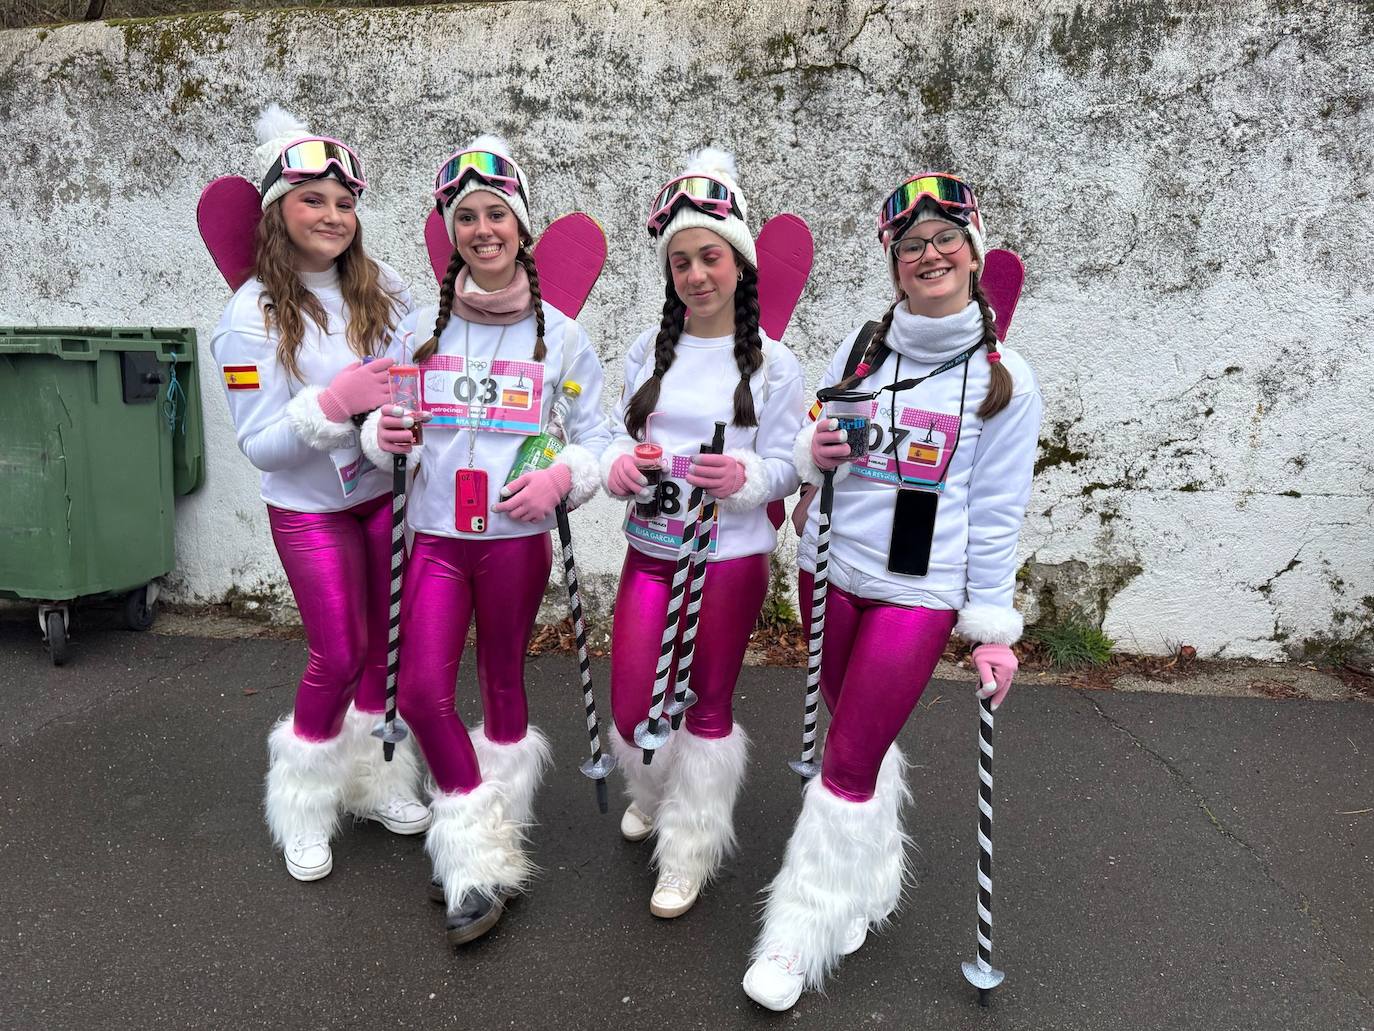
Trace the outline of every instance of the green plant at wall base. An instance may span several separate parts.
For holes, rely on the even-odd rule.
[[[1104,666],[1110,661],[1116,642],[1082,616],[1076,614],[1063,622],[1051,625],[1033,627],[1028,635],[1042,646],[1054,667],[1067,669]]]
[[[757,626],[767,628],[785,628],[798,626],[799,616],[788,595],[786,573],[776,555],[771,555],[770,560],[770,586],[758,619]]]

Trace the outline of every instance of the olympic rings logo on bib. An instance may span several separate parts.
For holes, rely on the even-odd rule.
[[[421,404],[434,415],[428,426],[533,435],[540,431],[544,375],[544,364],[530,361],[473,359],[469,367],[462,356],[435,354],[421,365]]]

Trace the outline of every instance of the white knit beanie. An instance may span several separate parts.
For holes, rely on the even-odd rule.
[[[658,260],[661,268],[666,268],[670,240],[676,233],[688,228],[705,228],[726,240],[743,258],[751,268],[758,269],[754,239],[746,223],[748,208],[746,199],[736,184],[737,169],[734,155],[720,148],[709,146],[695,152],[682,175],[703,174],[719,180],[731,190],[740,212],[739,217],[732,213],[724,220],[713,217],[687,203],[683,205],[664,229],[657,241]]]
[[[977,223],[971,219],[965,220],[942,209],[935,201],[923,198],[918,204],[915,217],[898,237],[884,239],[884,247],[888,253],[889,270],[894,283],[898,283],[895,244],[918,224],[929,221],[941,221],[962,226],[968,234],[970,245],[981,269],[986,251],[985,239]]]
[[[526,236],[532,240],[534,235],[525,199],[518,193],[512,196],[496,186],[485,183],[473,174],[456,194],[443,202],[442,213],[445,228],[451,243],[456,246],[456,239],[452,220],[454,209],[466,196],[481,189],[492,193],[507,203],[515,215]],[[477,137],[467,146],[466,151],[484,151],[496,154],[511,161],[515,166],[518,181],[526,198],[529,194],[529,184],[524,172],[512,156],[508,142],[499,136],[484,134]]]
[[[264,108],[254,125],[259,144],[254,153],[255,186],[260,189],[263,180],[286,146],[303,138],[311,137],[312,133],[296,116],[286,111],[278,104],[274,102]],[[261,208],[265,211],[269,205],[299,185],[288,182],[284,176],[279,176],[263,194]]]

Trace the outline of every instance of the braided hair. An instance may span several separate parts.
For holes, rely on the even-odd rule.
[[[737,427],[753,427],[758,426],[750,384],[751,377],[763,364],[763,351],[759,328],[758,274],[754,269],[741,261],[741,277],[735,293],[735,332],[734,357],[740,372],[740,380],[735,390],[733,422]]]
[[[531,293],[531,302],[536,321],[536,339],[532,357],[534,362],[543,362],[547,353],[544,339],[545,317],[542,305],[542,298],[536,264],[525,240],[522,240],[516,260],[526,271]]]
[[[669,278],[665,285],[665,300],[659,329],[654,346],[654,365],[652,374],[635,393],[626,408],[625,421],[627,431],[635,439],[641,439],[649,416],[658,403],[662,378],[674,362],[676,344],[684,328],[687,311]]]
[[[440,287],[438,311],[432,336],[414,353],[413,360],[416,365],[421,364],[436,352],[440,336],[451,319],[457,277],[466,264],[456,246],[453,251],[443,280]]]

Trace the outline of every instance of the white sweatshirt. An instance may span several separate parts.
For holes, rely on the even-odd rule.
[[[390,475],[373,467],[361,454],[357,429],[351,420],[338,424],[327,419],[318,404],[318,395],[339,371],[360,359],[345,339],[348,315],[335,268],[323,273],[300,273],[301,281],[319,298],[329,319],[324,329],[306,316],[303,340],[297,356],[302,379],[291,377],[276,359],[278,332],[266,330],[262,308],[264,285],[255,278],[236,291],[211,339],[211,351],[220,370],[239,449],[261,473],[261,498],[270,505],[301,512],[330,512],[344,510],[390,490]],[[413,309],[410,291],[395,271],[379,261],[382,288],[397,297],[394,313],[396,322]]]
[[[534,314],[506,327],[469,322],[454,313],[440,338],[437,352],[422,367],[422,404],[437,417],[423,427],[423,443],[414,453],[418,466],[407,501],[407,523],[416,531],[443,537],[488,540],[519,537],[548,532],[556,523],[552,515],[540,523],[522,522],[492,511],[522,442],[545,429],[561,382],[574,381],[582,388],[567,421],[568,443],[554,462],[569,466],[573,482],[566,501],[574,508],[591,497],[599,486],[598,460],[612,436],[600,403],[604,375],[585,330],[548,303],[544,303],[546,358],[541,366],[531,360],[536,337]],[[460,532],[456,525],[456,479],[458,471],[470,465],[487,473],[486,527],[483,533]],[[416,350],[432,335],[436,311],[432,305],[409,315],[394,334],[387,354],[400,362],[410,362]],[[457,400],[475,388],[474,401],[492,397],[492,419],[518,432],[465,428]],[[363,426],[363,446],[372,462],[389,465],[391,457],[376,447],[377,414]],[[464,383],[465,354],[472,363],[471,383]],[[533,387],[541,383],[537,405]]]
[[[691,488],[685,480],[685,461],[713,439],[715,421],[726,422],[725,452],[743,463],[747,480],[738,492],[718,502],[719,522],[709,559],[714,561],[772,552],[777,535],[766,515],[766,502],[792,494],[799,482],[791,456],[803,415],[803,382],[799,362],[787,347],[761,334],[764,363],[749,381],[758,425],[750,428],[733,425],[733,395],[741,377],[733,355],[734,337],[702,338],[684,334],[677,343],[675,360],[662,379],[657,411],[649,423],[650,440],[663,448],[665,460],[676,457],[677,476],[663,475],[675,483],[665,494],[667,510],[655,521],[636,518],[632,501],[628,503],[625,530],[631,546],[654,557],[673,558],[677,553]],[[615,438],[602,459],[603,484],[616,457],[631,451],[636,443],[625,430],[624,417],[629,400],[653,372],[653,347],[659,330],[654,326],[640,335],[626,354],[623,391],[614,409]]]
[[[1038,386],[1029,365],[1014,351],[1000,347],[1003,366],[1013,375],[1014,393],[1009,406],[985,422],[976,415],[991,381],[986,349],[978,349],[970,360],[900,393],[897,399],[902,473],[911,487],[942,479],[927,575],[918,577],[889,572],[887,566],[897,486],[890,454],[871,453],[867,458],[841,466],[836,472],[829,556],[829,581],[853,595],[895,604],[960,610],[958,629],[963,636],[979,642],[1012,643],[1019,638],[1023,621],[1012,605],[1019,531],[1028,501],[1042,409]],[[982,329],[976,304],[959,314],[938,320],[911,315],[902,303],[886,340],[893,353],[854,388],[871,392],[896,381],[900,357],[900,380],[924,376],[977,341]],[[814,573],[819,497],[811,502],[798,560],[803,569]],[[797,440],[796,458],[804,479],[819,484],[821,476],[809,457],[814,422]],[[891,448],[892,391],[882,391],[876,401],[882,448]],[[824,375],[823,387],[839,382],[858,329],[843,341]],[[959,419],[966,369],[967,386]]]

